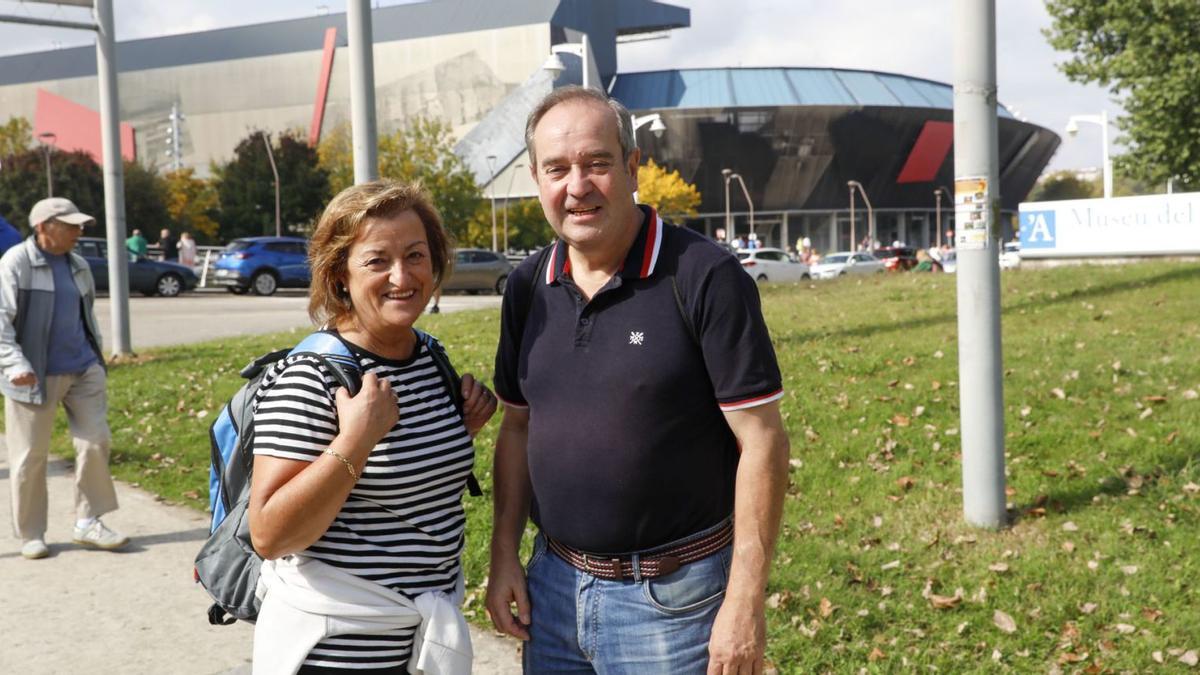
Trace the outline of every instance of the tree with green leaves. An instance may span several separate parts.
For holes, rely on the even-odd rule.
[[[436,119],[420,117],[409,120],[402,128],[380,137],[378,143],[379,176],[401,181],[420,181],[429,192],[447,228],[461,244],[470,241],[470,225],[482,203],[488,206],[488,244],[490,248],[490,204],[482,198],[480,190],[464,161],[453,152],[453,138],[448,125]],[[353,183],[353,160],[349,126],[344,124],[335,127],[321,140],[319,152],[322,167],[330,174],[332,192],[336,194]]]
[[[226,164],[213,166],[214,185],[219,199],[219,235],[224,240],[252,236],[273,235],[275,231],[275,192],[274,179],[261,131],[253,131],[236,145],[233,158]],[[329,174],[319,164],[316,150],[308,145],[298,132],[291,131],[276,135],[272,147],[280,181],[282,233],[286,235],[306,232],[320,215],[329,197]]]
[[[1100,195],[1101,191],[1097,180],[1084,180],[1077,177],[1073,171],[1058,171],[1040,178],[1026,201],[1032,202],[1053,201],[1094,198]]]
[[[1120,171],[1155,185],[1173,178],[1183,187],[1200,188],[1200,74],[1200,2],[1194,0],[1047,0],[1046,6],[1053,24],[1045,33],[1054,48],[1074,55],[1059,67],[1071,81],[1101,84],[1120,99],[1126,114],[1116,120],[1127,152],[1115,159]]]
[[[546,219],[540,203],[538,199],[508,199],[507,209],[508,250],[534,250],[545,245],[554,239],[555,235]],[[459,237],[458,245],[465,247],[491,248],[492,233],[490,201],[485,199],[480,203],[464,234]],[[504,247],[505,199],[496,199],[497,242],[500,247]]]
[[[41,149],[32,149],[6,158],[0,172],[0,214],[20,229],[29,232],[28,214],[31,207],[38,201],[46,197],[46,180],[45,157]],[[98,223],[104,223],[104,200],[102,171],[90,155],[82,151],[55,151],[51,153],[51,170],[54,195],[71,199],[81,211],[95,217]],[[84,234],[102,236],[102,228],[95,233],[90,231]]]
[[[168,193],[166,181],[155,169],[147,167],[136,161],[125,161],[124,168],[125,206],[127,234],[134,229],[140,229],[145,233],[156,233],[162,228],[173,225],[167,206]]]
[[[0,126],[0,162],[6,161],[13,156],[20,154],[30,149],[32,142],[32,126],[27,118],[11,116],[7,122]]]

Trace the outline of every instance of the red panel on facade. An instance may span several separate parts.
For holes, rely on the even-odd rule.
[[[89,153],[98,164],[102,163],[102,149],[99,112],[44,90],[38,89],[33,128],[35,140],[41,133],[53,133],[56,137],[52,145],[57,150],[70,151],[81,150]],[[120,144],[122,158],[131,161],[136,157],[134,130],[129,124],[120,123]]]
[[[331,27],[326,30],[324,41],[323,57],[314,106],[314,110],[310,128],[309,143],[310,147],[316,147],[319,142],[331,73],[336,46],[337,27]]]
[[[948,122],[934,121],[926,121],[897,179],[897,184],[930,182],[935,178],[951,148],[953,140],[953,124]]]

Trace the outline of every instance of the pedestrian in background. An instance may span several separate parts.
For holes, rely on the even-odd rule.
[[[178,249],[179,263],[188,267],[194,267],[196,263],[197,251],[197,245],[190,233],[185,231],[181,234]]]
[[[106,373],[101,350],[101,338],[94,314],[95,284],[87,261],[72,251],[85,226],[96,222],[65,198],[51,198],[38,201],[29,214],[35,233],[0,259],[0,388],[5,398],[5,438],[8,449],[15,535],[23,540],[21,552],[26,559],[44,558],[50,553],[45,541],[48,504],[46,476],[52,429],[58,404],[63,404],[75,451],[76,519],[73,542],[88,547],[111,550],[124,547],[129,539],[107,527],[99,517],[119,507],[109,469],[111,437],[107,421]]]
[[[139,258],[145,258],[148,254],[148,242],[142,233],[140,229],[134,229],[131,235],[126,242],[127,249],[134,257],[134,261]]]
[[[178,247],[179,249],[178,241],[172,236],[171,231],[167,228],[163,228],[160,233],[160,238],[158,244],[163,256],[163,260],[170,261],[178,259],[179,254]]]

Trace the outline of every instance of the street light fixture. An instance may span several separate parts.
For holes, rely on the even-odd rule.
[[[1099,115],[1070,115],[1066,128],[1066,132],[1073,137],[1077,135],[1079,131],[1078,122],[1100,125],[1102,133],[1102,151],[1104,198],[1108,199],[1112,197],[1113,186],[1112,167],[1109,150],[1109,144],[1108,129],[1109,125],[1107,111],[1103,109]]]
[[[491,177],[489,184],[489,191],[491,206],[492,236],[492,252],[498,251],[496,210],[495,207],[495,168],[494,164],[497,158],[495,155],[488,155],[486,159],[490,171]]]
[[[749,233],[754,234],[754,206],[743,178],[738,174],[727,168],[722,170],[725,184],[726,224],[727,235],[731,244],[734,239],[733,221],[731,221],[729,195],[729,184],[733,179],[737,180],[741,187],[749,208]]]
[[[47,197],[53,197],[53,188],[51,168],[51,158],[50,158],[52,147],[56,142],[57,138],[56,134],[52,132],[43,132],[38,135],[38,139],[42,144],[45,161],[47,188]]]
[[[565,43],[552,45],[550,54],[544,64],[542,69],[550,71],[556,78],[566,67],[558,55],[563,53],[572,54],[580,57],[582,62],[582,86],[585,88],[589,87],[589,44],[588,37],[585,32],[581,37],[581,43]]]
[[[523,163],[517,163],[510,169],[510,178],[504,202],[503,221],[503,231],[504,250],[506,254],[509,250],[508,229],[508,221],[507,217],[508,207],[508,203],[511,197],[512,186],[517,171],[525,166]]]
[[[863,186],[860,182],[850,179],[847,183],[850,190],[851,218],[851,226],[852,240],[854,240],[854,218],[853,214],[854,202],[854,191],[857,190],[862,197],[868,209],[868,250],[873,248],[876,236],[875,229],[875,223],[872,206]],[[852,241],[852,251],[856,247],[856,243]]]
[[[281,237],[281,207],[280,182],[276,164],[273,156],[273,152],[267,132],[260,132],[267,151],[267,154],[274,178],[275,196],[275,237]]]

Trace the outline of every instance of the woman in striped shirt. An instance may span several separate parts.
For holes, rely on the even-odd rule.
[[[409,658],[431,658],[416,642],[430,643],[444,626],[432,625],[430,617],[451,615],[460,624],[461,568],[465,520],[461,497],[474,460],[472,438],[496,410],[495,396],[469,374],[462,379],[463,410],[460,414],[426,344],[412,327],[448,271],[451,247],[434,206],[419,186],[379,181],[345,189],[329,204],[313,235],[309,254],[313,275],[309,312],[314,322],[337,334],[358,358],[363,372],[360,392],[352,398],[318,359],[297,354],[274,364],[257,396],[254,418],[254,468],[249,509],[252,540],[264,562],[263,581],[266,591],[255,635],[255,672],[409,672]],[[469,669],[469,641],[464,652]]]

